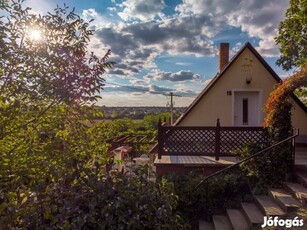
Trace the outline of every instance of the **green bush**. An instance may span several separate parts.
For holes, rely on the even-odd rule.
[[[173,191],[172,185],[163,180],[159,185],[148,181],[142,175],[138,176],[130,177],[126,175],[118,174],[112,177],[101,179],[91,170],[84,170],[87,176],[79,177],[78,181],[69,179],[62,183],[51,184],[34,192],[27,190],[21,191],[15,199],[23,199],[18,206],[8,194],[0,193],[2,202],[1,210],[0,229],[11,229],[15,228],[22,229],[117,229],[187,229],[188,226],[184,224],[180,216],[176,213],[177,199]]]
[[[250,187],[247,178],[238,169],[234,169],[226,174],[222,174],[208,180],[208,189],[207,186],[207,181],[196,188],[200,181],[204,178],[201,173],[194,171],[187,174],[170,174],[166,176],[167,180],[173,183],[175,191],[179,198],[178,210],[191,224],[202,217],[218,213],[227,208],[237,208],[241,201],[250,199],[251,195]]]
[[[290,147],[287,143],[280,146],[278,146],[246,162],[241,164],[240,166],[244,174],[246,174],[254,194],[263,194],[267,192],[267,188],[272,186],[276,186],[280,184],[285,178],[286,173],[289,171],[289,163],[291,162]],[[234,151],[234,154],[239,157],[240,160],[244,159],[266,148],[256,143],[250,143],[244,145],[243,150]]]

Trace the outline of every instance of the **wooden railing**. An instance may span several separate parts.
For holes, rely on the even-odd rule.
[[[266,129],[259,127],[226,127],[220,126],[220,122],[218,118],[217,121],[216,126],[169,126],[163,125],[159,120],[158,129],[158,159],[161,159],[162,155],[178,155],[201,156],[214,156],[218,161],[220,156],[232,156],[232,152],[236,150],[242,150],[244,144],[251,143],[255,143],[262,144],[265,148],[269,141],[266,134]]]

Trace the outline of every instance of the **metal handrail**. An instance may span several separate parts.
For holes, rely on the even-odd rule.
[[[241,164],[245,162],[250,160],[251,159],[263,154],[268,151],[272,149],[281,144],[293,139],[299,135],[299,130],[297,130],[296,134],[289,137],[269,147],[254,154],[253,155],[246,158],[236,163],[221,170],[206,177],[197,184],[194,188],[196,189],[202,184],[209,179],[223,173],[224,172]]]

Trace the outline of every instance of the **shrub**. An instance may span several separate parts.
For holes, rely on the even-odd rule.
[[[196,187],[203,178],[202,174],[196,171],[191,172],[187,174],[170,174],[166,176],[166,179],[174,184],[175,193],[177,194],[179,198],[178,211],[191,223],[195,222],[201,217],[211,215],[227,208],[236,208],[239,203],[244,200],[249,200],[251,195],[250,188],[248,181],[244,174],[240,173],[240,170],[235,169],[227,174],[222,174],[216,177],[209,179],[208,190],[205,182],[196,189]]]
[[[180,216],[176,213],[177,199],[173,191],[172,185],[163,180],[159,185],[148,181],[142,175],[138,176],[130,177],[120,174],[108,178],[100,179],[93,171],[83,170],[86,176],[80,177],[78,181],[66,179],[66,183],[51,184],[34,192],[24,190],[22,196],[19,195],[22,202],[18,205],[14,205],[14,202],[8,197],[4,197],[1,193],[1,198],[5,205],[1,210],[0,229],[16,228],[27,229],[117,229],[186,229],[188,226],[184,224]]]
[[[291,157],[288,143],[274,148],[267,152],[241,164],[240,167],[242,171],[247,177],[252,190],[254,194],[262,194],[267,192],[267,187],[271,186],[275,186],[279,184],[284,180],[286,172],[290,171],[289,170],[289,162],[291,162]],[[243,150],[238,150],[233,153],[241,160],[253,155],[266,148],[268,146],[263,146],[256,143],[249,143],[244,145]],[[274,142],[271,143],[274,144]]]

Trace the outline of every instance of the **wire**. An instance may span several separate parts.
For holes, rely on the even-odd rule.
[[[131,89],[143,92],[147,92],[153,94],[168,96],[170,96],[170,94],[164,93],[155,92],[146,90],[147,89],[142,89],[129,86],[125,85],[122,85],[117,83],[113,83],[105,81],[103,82],[107,84],[108,84],[122,87]],[[194,98],[196,97],[181,95],[173,94],[173,96],[178,97],[185,97],[190,98]]]

